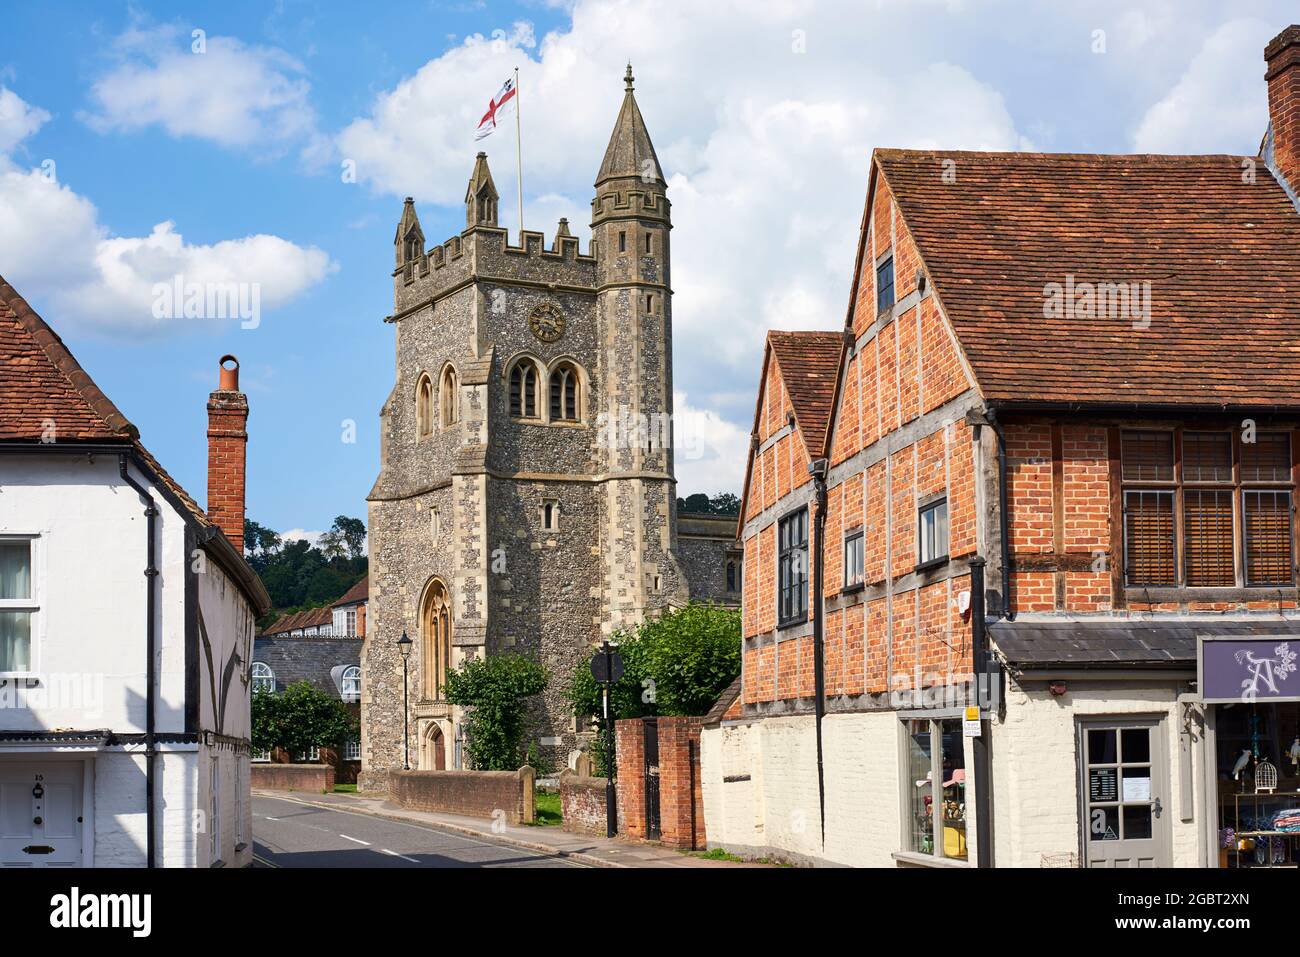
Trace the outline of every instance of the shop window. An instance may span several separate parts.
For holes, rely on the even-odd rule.
[[[918,565],[923,566],[943,561],[948,557],[949,543],[947,497],[922,505],[918,512]]]
[[[806,619],[808,607],[807,585],[808,545],[808,514],[806,509],[801,509],[780,521],[778,529],[779,543],[778,566],[778,625],[783,626],[791,625]]]
[[[894,261],[892,256],[878,266],[876,271],[877,287],[877,312],[882,311],[893,306],[895,301],[894,266]]]
[[[906,735],[904,790],[904,805],[907,809],[904,850],[914,853],[967,861],[966,816],[966,773],[961,719],[907,719],[903,722]]]
[[[1125,579],[1127,586],[1202,587],[1261,586],[1293,586],[1291,434],[1285,431],[1260,432],[1238,438],[1230,431],[1178,430],[1125,430],[1121,439]]]
[[[844,588],[851,588],[864,584],[864,537],[862,529],[858,529],[845,537],[844,544]]]

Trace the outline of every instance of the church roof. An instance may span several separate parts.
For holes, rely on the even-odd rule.
[[[625,77],[625,96],[596,180],[597,185],[611,178],[640,177],[649,170],[653,170],[655,181],[663,185],[662,171],[644,121],[635,98],[631,66],[629,63]],[[652,165],[646,167],[647,159]]]

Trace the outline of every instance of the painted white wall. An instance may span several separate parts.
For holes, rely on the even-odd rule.
[[[0,730],[74,729],[140,733],[146,728],[146,523],[143,500],[119,475],[117,455],[81,456],[35,454],[6,456],[0,500],[0,532],[39,536],[34,574],[40,608],[34,633],[33,672],[40,676],[40,687],[0,709]],[[233,582],[211,559],[186,553],[185,519],[132,464],[131,476],[151,491],[158,510],[158,633],[156,730],[160,733],[185,731],[185,578],[188,564],[197,567],[198,599],[212,652],[212,668],[199,641],[199,729],[246,740],[249,734],[249,672],[254,621],[252,608]],[[100,752],[94,760],[95,863],[99,866],[142,866],[145,862],[145,795],[143,753]],[[188,752],[167,751],[156,760],[159,863],[165,866],[207,865],[206,833],[195,823],[194,811],[204,808],[208,790],[206,748],[192,745]],[[248,849],[236,855],[236,802],[244,806],[245,831],[249,828],[248,756],[238,757],[225,745],[222,755],[223,860],[232,867],[251,861],[251,836],[244,836]],[[217,714],[226,662],[237,655],[222,716]]]
[[[1181,720],[1174,687],[1138,686],[1137,682],[1118,682],[1108,685],[1071,682],[1068,694],[1056,698],[1042,685],[1031,685],[1028,691],[1008,681],[1006,721],[994,726],[991,750],[995,793],[994,812],[995,856],[998,866],[1041,867],[1044,855],[1078,854],[1080,839],[1076,718],[1092,716],[1163,715],[1169,766],[1164,815],[1171,823],[1173,867],[1200,867],[1199,837],[1202,809],[1200,751],[1193,747],[1193,822],[1182,822],[1177,791],[1179,751],[1177,738]]]

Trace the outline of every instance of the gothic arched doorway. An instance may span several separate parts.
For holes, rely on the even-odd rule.
[[[428,727],[422,740],[420,766],[422,770],[446,770],[446,756],[445,737],[440,726],[436,723],[431,723]]]
[[[426,587],[421,608],[421,648],[422,666],[421,699],[427,701],[441,701],[445,694],[446,676],[450,661],[452,621],[449,595],[443,582],[435,577]]]

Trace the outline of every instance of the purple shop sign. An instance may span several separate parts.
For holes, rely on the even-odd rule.
[[[1297,659],[1300,652],[1300,635],[1236,637],[1198,636],[1198,675],[1201,698],[1204,703],[1281,702],[1300,702],[1300,675],[1297,671]]]

